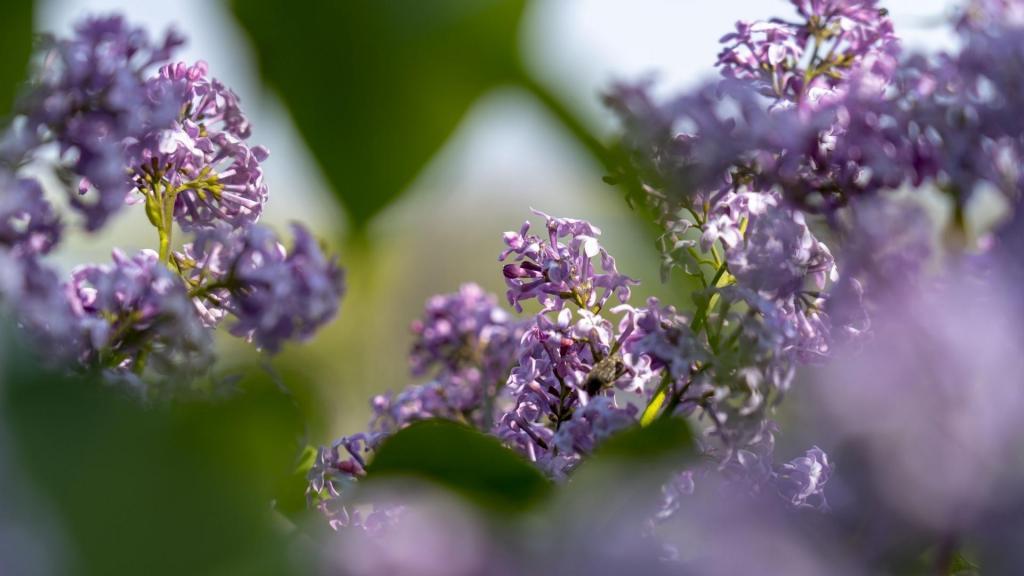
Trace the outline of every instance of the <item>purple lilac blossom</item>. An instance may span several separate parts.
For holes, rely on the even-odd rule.
[[[598,241],[601,230],[584,221],[565,218],[555,218],[538,211],[533,212],[545,218],[548,235],[546,239],[529,233],[530,223],[525,221],[519,232],[505,232],[504,239],[507,249],[501,253],[498,260],[503,261],[514,255],[514,262],[504,266],[503,272],[508,288],[508,300],[520,313],[522,300],[537,299],[545,309],[561,309],[567,300],[583,308],[602,308],[614,292],[621,303],[628,300],[634,280],[618,273],[615,263]],[[600,272],[593,262],[594,257],[600,257]]]
[[[0,171],[0,217],[0,245],[21,255],[37,255],[46,254],[59,243],[63,232],[62,222],[52,206],[44,197],[42,188],[36,179],[18,178],[4,172]]]
[[[217,80],[208,78],[205,64],[167,63],[184,40],[172,31],[156,42],[118,15],[82,20],[70,38],[45,37],[28,88],[0,139],[0,243],[7,266],[2,288],[4,303],[21,325],[51,353],[74,365],[105,370],[114,378],[140,383],[141,373],[167,374],[182,369],[203,370],[210,362],[210,331],[225,314],[234,315],[233,331],[274,352],[285,339],[306,339],[335,314],[343,286],[341,269],[325,255],[304,229],[296,227],[294,247],[286,253],[269,233],[250,225],[258,219],[267,195],[261,165],[267,150],[246,144],[251,129],[235,94]],[[83,214],[86,232],[97,232],[124,203],[133,201],[132,187],[147,196],[146,214],[160,232],[162,256],[170,245],[173,211],[185,232],[202,229],[203,234],[174,256],[175,275],[149,251],[130,258],[116,250],[113,266],[79,266],[62,292],[56,274],[39,259],[60,243],[64,222],[46,198],[38,180],[21,174],[23,167],[50,164],[69,194],[71,207]],[[180,306],[191,298],[196,306]],[[232,235],[227,228],[243,228]]]
[[[20,328],[25,330],[38,349],[43,350],[58,362],[71,363],[78,361],[86,349],[86,342],[79,319],[73,311],[59,274],[37,258],[0,250],[0,295],[9,313]]]
[[[827,503],[824,497],[824,487],[832,473],[832,469],[827,456],[820,448],[814,447],[806,452],[804,456],[798,457],[783,465],[778,472],[776,483],[781,496],[795,507],[827,508]]]
[[[894,69],[899,49],[891,21],[875,0],[792,0],[800,18],[800,22],[790,22],[779,19],[751,22],[741,21],[736,24],[736,30],[720,39],[724,46],[717,63],[724,76],[751,82],[765,95],[778,101],[803,103],[834,91],[853,74],[862,77],[871,76],[880,88],[886,84]]]
[[[150,366],[162,374],[169,374],[182,369],[200,372],[212,362],[212,339],[197,317],[181,281],[162,265],[154,252],[145,250],[130,258],[115,249],[112,265],[89,265],[76,268],[67,286],[68,300],[84,331],[88,347],[87,361],[138,373]]]
[[[22,106],[28,121],[28,133],[40,142],[55,141],[61,156],[83,181],[77,190],[69,191],[71,206],[86,216],[86,227],[94,232],[124,205],[131,187],[126,171],[125,147],[146,140],[153,131],[170,127],[179,109],[180,95],[172,91],[153,91],[144,80],[149,69],[167,60],[183,40],[173,32],[154,44],[143,29],[132,27],[119,16],[86,19],[78,25],[72,38],[43,40],[46,56],[38,68],[34,83]]]
[[[177,268],[184,274],[197,308],[207,322],[215,323],[227,313],[235,318],[229,330],[235,335],[245,338],[271,353],[277,352],[285,341],[307,339],[337,313],[338,303],[344,289],[344,275],[334,260],[326,256],[310,233],[297,223],[292,226],[294,240],[291,250],[286,250],[271,231],[255,224],[235,231],[221,227],[197,232],[195,241],[173,256]]]
[[[613,339],[615,330],[610,322],[585,310],[577,310],[578,319],[574,322],[571,308],[562,308],[554,321],[543,314],[537,316],[534,324],[523,335],[518,352],[518,364],[513,368],[508,380],[509,391],[514,399],[513,407],[502,416],[495,432],[505,443],[519,451],[553,477],[564,477],[580,459],[579,447],[592,447],[598,438],[582,439],[579,434],[603,434],[604,421],[617,428],[624,415],[634,413],[622,412],[611,403],[593,413],[593,418],[602,420],[594,428],[585,415],[573,425],[575,437],[563,437],[556,445],[556,434],[581,410],[601,394],[614,394],[617,385],[631,386],[630,367],[609,365],[615,362],[612,347],[619,347]],[[592,374],[603,360],[611,374],[606,381],[589,390]]]
[[[784,209],[776,209],[751,217],[742,240],[725,249],[730,272],[742,286],[778,297],[791,296],[802,290],[810,281],[817,290],[823,290],[828,279],[838,279],[834,261],[828,248],[812,234],[806,224],[802,213]]]
[[[184,93],[180,115],[172,127],[159,133],[155,149],[152,142],[139,142],[140,148],[132,155],[137,158],[136,187],[145,196],[159,194],[162,188],[175,194],[174,217],[184,229],[211,226],[218,222],[225,222],[236,228],[258,221],[267,198],[267,187],[263,182],[261,163],[269,156],[267,150],[261,146],[249,147],[245,141],[250,132],[249,124],[239,107],[238,97],[229,89],[215,79],[208,78],[206,62],[198,62],[190,66],[180,62],[161,67],[157,76],[149,81],[151,85],[164,87],[166,91]]]
[[[360,519],[342,497],[342,490],[363,475],[366,463],[376,445],[385,437],[418,420],[441,418],[463,422],[480,430],[489,431],[502,405],[498,396],[507,379],[524,326],[499,307],[495,295],[484,292],[477,284],[463,284],[458,292],[433,296],[426,303],[422,319],[414,321],[411,327],[415,340],[409,355],[412,376],[434,375],[427,383],[412,385],[397,393],[374,396],[371,403],[373,413],[368,432],[339,439],[329,448],[320,448],[315,464],[309,473],[307,495],[327,517],[335,529],[345,526],[360,525]],[[370,515],[389,514],[390,507],[383,507]],[[212,259],[215,268],[221,269],[218,255]]]

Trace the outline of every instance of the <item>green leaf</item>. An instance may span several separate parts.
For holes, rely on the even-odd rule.
[[[442,420],[429,420],[414,424],[398,432],[383,443],[367,470],[367,478],[414,477],[431,481],[462,495],[483,506],[509,511],[521,510],[545,497],[550,492],[551,484],[534,466],[504,446],[496,439],[462,425]]]
[[[186,400],[169,404],[144,405],[120,388],[87,378],[47,374],[23,361],[20,366],[5,366],[0,407],[19,471],[53,512],[71,549],[68,555],[74,563],[68,573],[104,575],[257,574],[291,574],[287,539],[276,523],[270,505],[278,484],[294,469],[295,440],[301,433],[301,424],[289,399],[275,389],[247,389],[229,398]]]
[[[14,99],[24,79],[28,61],[31,53],[33,34],[33,0],[6,0],[3,6],[3,15],[0,19],[0,121],[10,113]]]
[[[663,458],[677,458],[688,457],[695,452],[695,444],[689,427],[685,421],[679,418],[661,418],[654,420],[647,425],[634,426],[613,436],[600,445],[593,458],[595,460],[639,460],[651,462]]]
[[[263,79],[279,93],[350,218],[355,232],[361,231],[372,217],[399,196],[446,140],[471,104],[489,88],[518,78],[517,31],[525,0],[355,0],[333,1],[267,0],[234,0],[232,9],[254,43]]]

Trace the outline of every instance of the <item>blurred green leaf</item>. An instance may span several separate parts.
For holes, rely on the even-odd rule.
[[[367,469],[367,479],[395,477],[413,477],[431,481],[462,495],[483,506],[510,511],[521,510],[545,497],[552,486],[536,467],[502,445],[497,439],[456,423],[440,420],[430,420],[413,424],[392,436],[383,443]]]
[[[33,34],[33,0],[6,0],[3,5],[3,15],[0,19],[0,119],[8,115],[19,87],[24,80],[28,60],[31,53]]]
[[[75,573],[100,575],[261,574],[292,574],[287,553],[287,536],[276,523],[270,506],[276,489],[295,466],[295,441],[302,428],[291,402],[275,388],[248,388],[227,399],[206,399],[145,406],[120,389],[85,378],[71,378],[45,373],[25,364],[5,369],[4,419],[10,429],[19,462],[41,497],[49,501],[67,534]]]
[[[355,232],[363,229],[371,218],[403,192],[446,139],[477,97],[497,84],[514,80],[518,76],[517,31],[525,0],[347,0],[341,1],[233,0],[232,9],[254,43],[262,75],[278,92],[350,217]]]
[[[689,427],[685,421],[679,418],[659,418],[645,426],[635,426],[614,435],[599,446],[593,458],[597,461],[622,459],[652,461],[665,457],[689,456],[695,453],[695,446],[693,437]]]

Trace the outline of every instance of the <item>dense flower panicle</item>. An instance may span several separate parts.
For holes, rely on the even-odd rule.
[[[325,255],[313,237],[302,226],[295,224],[292,228],[294,240],[291,250],[286,250],[270,230],[255,224],[233,232],[223,227],[198,232],[195,241],[173,256],[176,265],[188,282],[197,308],[208,323],[215,323],[228,314],[235,317],[229,331],[253,342],[262,349],[277,353],[284,341],[307,339],[337,313],[338,303],[344,289],[344,275],[336,262]]]
[[[440,371],[457,371],[468,365],[481,367],[488,371],[507,373],[509,361],[507,357],[513,354],[517,338],[518,325],[505,310],[498,306],[495,296],[486,292],[476,284],[463,284],[456,293],[434,296],[427,301],[422,320],[415,321],[411,328],[415,338],[410,357],[411,370],[414,376],[426,375],[432,367]]]
[[[515,351],[525,326],[499,307],[495,296],[485,292],[476,284],[463,284],[456,293],[433,296],[426,302],[423,319],[414,321],[411,328],[415,338],[410,355],[410,365],[413,376],[424,376],[433,372],[433,380],[425,384],[412,386],[396,394],[380,395],[373,399],[374,419],[370,429],[379,432],[393,432],[414,421],[435,417],[463,421],[485,430],[495,421],[499,393],[504,386],[515,358]]]
[[[705,348],[689,328],[689,319],[678,314],[673,306],[663,307],[656,298],[650,298],[645,307],[637,309],[635,316],[635,330],[624,342],[623,351],[636,357],[648,357],[651,370],[664,370],[673,381],[690,376],[694,366],[708,360],[709,356]]]
[[[37,255],[46,253],[59,243],[63,232],[62,222],[51,204],[44,198],[43,191],[37,180],[26,178],[17,178],[0,171],[0,189],[3,193],[0,197],[0,246],[22,255]]]
[[[423,318],[412,323],[415,339],[409,356],[412,376],[432,375],[431,381],[410,386],[399,392],[374,396],[371,403],[373,413],[367,433],[343,438],[328,448],[321,448],[314,469],[310,472],[308,494],[327,515],[335,529],[345,526],[358,526],[369,529],[365,523],[382,514],[393,519],[395,509],[387,506],[375,509],[364,519],[343,502],[342,488],[363,474],[366,460],[381,440],[414,422],[432,418],[439,418],[462,422],[483,431],[490,430],[503,405],[501,394],[515,358],[515,351],[524,329],[524,322],[516,321],[497,305],[497,298],[474,284],[463,284],[458,292],[433,296],[426,302]],[[220,256],[210,259],[217,270],[223,269]],[[325,480],[325,474],[337,477],[333,485]],[[200,251],[205,254],[211,251],[204,247]]]
[[[525,222],[519,232],[506,232],[503,239],[508,247],[498,258],[503,261],[514,254],[514,262],[504,266],[503,272],[508,288],[508,302],[521,312],[521,301],[537,298],[545,310],[561,309],[567,300],[586,308],[602,308],[614,292],[621,303],[629,299],[630,286],[637,283],[629,277],[619,274],[614,260],[598,242],[599,229],[584,221],[564,218],[556,218],[535,210],[534,213],[545,218],[548,235],[546,239],[529,233],[530,223]],[[592,260],[600,257],[600,271]]]
[[[776,19],[770,21],[738,22],[735,31],[724,36],[721,41],[725,46],[719,56],[718,65],[726,77],[750,81],[765,95],[780,101],[804,103],[815,100],[835,90],[852,75],[863,78],[870,77],[878,90],[887,84],[894,70],[899,49],[891,21],[875,0],[793,0],[802,21],[794,23]]]
[[[260,164],[268,157],[266,149],[245,142],[252,131],[234,92],[207,75],[206,64],[168,63],[183,39],[173,32],[156,41],[118,16],[82,20],[69,38],[45,37],[32,77],[12,119],[0,136],[0,247],[8,265],[2,288],[4,303],[28,333],[70,365],[105,370],[112,379],[140,383],[186,369],[201,373],[211,362],[210,330],[228,313],[236,318],[231,330],[274,352],[286,339],[306,339],[335,314],[342,291],[342,273],[303,229],[296,227],[294,247],[287,253],[268,232],[254,226],[268,195]],[[116,250],[114,265],[78,267],[62,293],[56,275],[38,258],[50,252],[62,238],[63,222],[36,179],[22,174],[24,167],[49,164],[68,193],[71,207],[83,215],[86,232],[97,232],[122,205],[144,198],[147,217],[159,232],[160,255],[144,251],[131,259]],[[202,232],[178,254],[171,254],[174,225],[188,232]]]
[[[743,240],[727,247],[726,256],[731,274],[736,277],[739,284],[760,292],[783,297],[795,294],[811,284],[819,290],[825,289],[827,279],[835,280],[837,276],[834,260],[828,248],[812,234],[806,224],[802,213],[784,209],[776,209],[751,218]]]
[[[440,379],[417,385],[410,386],[398,393],[377,395],[372,399],[373,417],[370,424],[370,430],[376,433],[387,434],[393,433],[413,422],[434,418],[438,418],[457,421],[468,419],[474,420],[482,415],[476,414],[483,406],[483,391],[478,372],[472,375],[461,373],[449,374]]]
[[[70,204],[85,215],[87,228],[94,231],[123,206],[131,187],[124,160],[124,146],[147,139],[147,133],[170,127],[179,109],[180,95],[170,91],[151,91],[145,83],[149,68],[167,60],[183,40],[174,33],[168,33],[159,43],[153,43],[143,29],[132,27],[119,16],[86,19],[76,27],[74,36],[67,39],[47,39],[44,44],[49,54],[42,63],[22,107],[27,118],[29,136],[41,142],[55,141],[62,157],[83,181],[80,190],[70,190]]]
[[[617,406],[612,398],[605,396],[592,399],[584,405],[575,410],[571,418],[562,425],[553,436],[553,444],[561,453],[587,455],[592,453],[599,443],[612,435],[637,423],[639,415],[638,407],[630,403],[623,407]]]
[[[155,252],[145,250],[130,258],[115,249],[112,265],[89,265],[76,268],[67,289],[71,305],[83,329],[88,346],[87,359],[128,371],[140,372],[149,365],[164,375],[182,369],[200,372],[212,361],[212,338],[196,316],[182,282],[161,264]]]
[[[136,187],[145,196],[155,195],[154,203],[169,191],[174,195],[174,217],[183,228],[207,227],[223,221],[237,228],[258,221],[267,198],[267,188],[263,181],[261,164],[269,154],[262,146],[250,147],[244,142],[250,132],[248,121],[241,112],[237,95],[215,79],[208,78],[205,61],[189,66],[180,62],[162,67],[158,75],[150,80],[150,84],[171,92],[184,93],[178,118],[172,127],[159,133],[155,142],[139,142],[139,150],[132,150],[136,166]]]

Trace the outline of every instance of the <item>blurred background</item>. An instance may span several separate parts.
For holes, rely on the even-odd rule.
[[[402,388],[410,382],[404,355],[411,341],[408,326],[431,294],[454,291],[463,282],[476,282],[503,298],[503,284],[496,258],[502,248],[501,232],[518,228],[532,207],[556,215],[589,219],[604,230],[603,240],[623,271],[643,282],[633,296],[640,302],[650,295],[686,308],[685,291],[680,285],[660,283],[654,232],[630,211],[618,190],[604,183],[599,144],[614,137],[615,125],[599,94],[615,80],[657,79],[660,92],[669,93],[714,76],[717,41],[740,18],[753,19],[788,13],[787,3],[758,0],[631,0],[483,0],[301,2],[281,0],[238,0],[233,3],[186,0],[40,0],[35,7],[35,29],[65,34],[84,14],[120,12],[155,35],[172,25],[189,39],[182,59],[208,61],[211,73],[240,94],[254,128],[252,143],[268,146],[272,156],[264,168],[271,195],[265,221],[279,230],[295,219],[306,223],[338,253],[348,275],[348,290],[338,318],[308,345],[293,345],[273,362],[295,393],[309,423],[308,440],[316,445],[365,427],[372,394]],[[156,246],[154,233],[137,209],[123,212],[101,237],[80,236],[64,244],[63,263],[106,260],[113,245],[131,249]],[[940,48],[953,40],[937,26],[953,4],[949,1],[896,0],[885,3],[908,47]],[[221,362],[241,366],[257,359],[249,347],[225,338]]]

